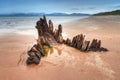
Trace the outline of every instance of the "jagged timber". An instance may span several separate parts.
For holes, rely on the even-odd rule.
[[[81,34],[79,34],[75,36],[74,36],[72,40],[68,38],[65,40],[63,39],[62,32],[63,30],[61,29],[63,29],[61,24],[58,25],[58,29],[55,29],[54,31],[54,26],[52,20],[49,20],[48,24],[47,21],[47,20],[45,16],[44,15],[42,19],[41,17],[39,21],[37,21],[36,26],[35,26],[38,32],[38,35],[37,44],[36,44],[27,52],[29,57],[28,57],[26,62],[28,65],[31,64],[39,64],[42,56],[45,56],[45,52],[43,48],[44,45],[50,46],[51,47],[58,44],[62,44],[63,43],[67,45],[75,48],[79,50],[84,52],[95,51],[108,51],[108,49],[103,47],[101,47],[101,40],[93,39],[92,42],[85,40],[85,35]]]

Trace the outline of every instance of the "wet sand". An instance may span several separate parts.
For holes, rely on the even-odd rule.
[[[120,21],[120,16],[103,16],[99,17],[92,17],[64,24],[63,25],[64,32],[67,36],[71,38],[77,34],[82,33],[86,35],[86,39],[89,40],[93,40],[91,39],[96,38],[102,40],[102,46],[108,48],[110,52],[94,52],[84,53],[79,51],[79,50],[69,47],[65,45],[60,45],[54,46],[54,51],[51,55],[50,52],[47,57],[43,58],[42,59],[40,64],[36,66],[36,65],[27,66],[25,63],[27,57],[26,52],[36,41],[34,37],[35,36],[22,35],[14,34],[4,35],[0,35],[0,80],[120,80],[120,53]]]

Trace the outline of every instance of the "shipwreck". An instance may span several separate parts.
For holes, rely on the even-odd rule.
[[[72,40],[68,38],[66,39],[67,40],[63,39],[62,32],[63,28],[61,24],[58,25],[58,29],[54,29],[53,23],[51,19],[50,21],[49,19],[48,24],[46,18],[44,15],[42,19],[41,17],[40,20],[36,22],[36,26],[35,26],[38,32],[38,35],[37,44],[34,44],[33,46],[27,53],[29,57],[27,58],[26,62],[28,65],[31,64],[39,64],[41,59],[41,57],[47,56],[46,55],[47,51],[45,50],[46,46],[48,48],[52,48],[52,46],[59,44],[64,44],[70,46],[79,50],[80,51],[84,52],[88,52],[92,51],[94,52],[99,51],[99,52],[103,51],[107,52],[105,51],[108,51],[108,49],[101,46],[101,40],[95,39],[94,38],[91,42],[87,40],[85,40],[85,35],[81,34],[79,34],[75,36],[74,36]]]

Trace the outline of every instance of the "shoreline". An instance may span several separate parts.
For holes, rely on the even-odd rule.
[[[63,80],[61,79],[68,80],[75,80],[80,79],[85,80],[89,79],[90,80],[102,80],[100,79],[109,80],[118,80],[120,79],[119,74],[120,76],[120,62],[119,64],[120,56],[120,46],[119,48],[120,40],[120,31],[119,33],[120,27],[120,23],[116,20],[120,20],[119,16],[117,19],[109,18],[91,17],[93,18],[89,18],[72,22],[64,24],[63,25],[63,29],[65,33],[66,31],[67,37],[73,38],[72,37],[76,34],[82,33],[86,35],[86,39],[90,40],[94,38],[96,38],[102,40],[102,45],[110,50],[107,52],[91,52],[85,53],[78,50],[65,45],[59,45],[54,47],[54,51],[53,53],[48,55],[48,57],[42,58],[42,59],[41,63],[37,66],[31,65],[33,66],[26,66],[25,61],[27,56],[23,53],[26,52],[36,41],[34,35],[9,34],[5,35],[0,35],[0,62],[0,79],[3,80],[7,79],[12,80],[49,80]],[[20,55],[23,61],[21,62],[17,65],[20,59]],[[74,27],[72,26],[76,26],[76,28]]]

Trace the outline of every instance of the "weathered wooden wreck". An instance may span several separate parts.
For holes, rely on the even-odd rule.
[[[42,19],[41,17],[39,21],[38,20],[36,24],[36,28],[38,31],[38,37],[37,44],[36,44],[27,52],[29,56],[26,62],[28,64],[39,64],[42,56],[45,56],[44,46],[52,47],[53,46],[57,44],[65,44],[69,46],[73,47],[79,50],[84,52],[95,51],[108,51],[108,49],[101,47],[101,40],[93,39],[92,42],[85,40],[85,35],[81,34],[78,34],[76,37],[75,35],[71,41],[68,37],[65,41],[63,38],[62,33],[62,25],[60,24],[58,25],[58,29],[56,29],[54,30],[53,22],[50,19],[48,23],[47,22],[46,18],[44,15]]]

